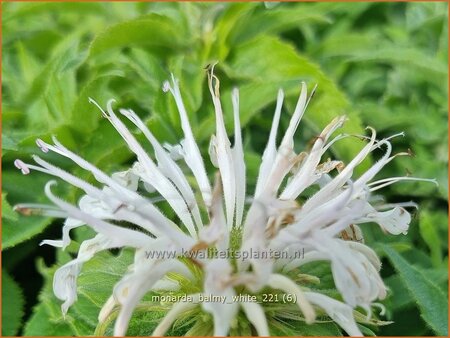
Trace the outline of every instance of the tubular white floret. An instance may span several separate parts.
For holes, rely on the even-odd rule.
[[[215,110],[216,124],[216,134],[211,141],[213,146],[214,153],[222,179],[227,223],[230,230],[233,225],[236,201],[236,179],[235,166],[230,144],[225,127],[224,119],[220,100],[219,87],[219,81],[213,73],[213,67],[209,73],[208,71],[208,84]]]
[[[284,92],[280,89],[278,92],[276,107],[274,116],[272,122],[269,138],[265,149],[262,156],[262,162],[260,166],[259,171],[255,192],[255,197],[259,197],[259,196],[267,181],[270,171],[275,159],[276,153],[276,140],[279,123],[281,115],[281,111],[283,103],[284,97]]]
[[[236,183],[236,215],[235,226],[238,227],[241,225],[243,217],[246,191],[246,172],[241,131],[239,112],[239,92],[237,88],[234,88],[232,92],[232,96],[234,123],[234,145],[232,150],[232,154],[234,167],[234,172]]]
[[[164,82],[163,90],[166,92],[170,91],[174,98],[180,115],[182,129],[184,134],[184,142],[182,142],[182,146],[184,153],[184,158],[186,163],[195,177],[199,186],[205,203],[208,208],[211,204],[211,197],[212,199],[211,186],[204,165],[203,159],[193,134],[188,118],[187,114],[181,95],[177,81],[172,74],[171,79],[172,77],[173,88],[168,81]]]

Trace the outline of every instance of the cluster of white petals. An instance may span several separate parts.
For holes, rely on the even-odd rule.
[[[386,288],[379,274],[381,263],[375,252],[363,242],[359,223],[377,223],[386,232],[396,235],[406,233],[411,219],[406,207],[415,207],[414,203],[385,204],[375,197],[372,192],[401,180],[415,180],[410,177],[396,177],[378,180],[373,179],[396,155],[392,154],[390,139],[377,139],[375,131],[369,127],[371,135],[363,138],[366,144],[348,165],[336,160],[323,160],[324,155],[334,143],[351,135],[340,134],[332,138],[333,133],[347,120],[344,116],[335,118],[315,140],[310,150],[299,154],[294,153],[294,136],[311,97],[307,95],[306,85],[302,83],[301,93],[287,129],[277,146],[276,142],[284,96],[280,89],[268,142],[263,154],[254,194],[251,198],[246,195],[246,171],[239,115],[239,96],[237,88],[232,93],[234,124],[234,145],[228,139],[219,94],[219,81],[210,70],[208,80],[216,116],[216,133],[212,136],[209,152],[211,162],[218,170],[216,176],[207,174],[203,158],[194,137],[176,78],[164,83],[163,90],[171,93],[178,108],[184,139],[175,146],[160,143],[134,111],[119,109],[120,114],[136,126],[152,146],[155,154],[149,154],[113,110],[113,101],[108,102],[105,110],[92,100],[111,123],[136,156],[136,161],[128,170],[109,175],[65,147],[54,137],[52,145],[37,139],[37,144],[43,152],[53,152],[68,158],[95,177],[98,184],[94,185],[34,155],[35,164],[28,164],[16,159],[15,164],[25,175],[34,170],[59,178],[85,192],[75,207],[52,194],[53,181],[48,182],[44,191],[54,205],[23,204],[16,206],[17,210],[37,209],[48,216],[65,218],[62,240],[47,240],[42,243],[65,249],[70,243],[69,230],[86,225],[95,230],[97,236],[82,243],[76,258],[58,269],[54,277],[54,294],[61,300],[64,315],[77,298],[77,278],[84,263],[100,251],[115,248],[131,247],[135,249],[135,259],[127,274],[116,284],[111,296],[99,314],[99,322],[104,321],[115,307],[121,307],[113,330],[116,336],[125,336],[134,309],[149,290],[172,290],[178,286],[165,277],[170,271],[194,279],[191,268],[178,258],[150,259],[145,255],[146,250],[171,250],[178,253],[209,249],[228,250],[233,227],[242,227],[241,251],[251,250],[256,252],[305,250],[304,257],[292,259],[255,258],[239,259],[236,267],[226,258],[195,258],[204,273],[202,293],[226,297],[228,302],[176,303],[155,330],[153,335],[164,335],[179,314],[198,305],[213,315],[215,336],[228,335],[232,321],[240,310],[245,313],[259,335],[266,336],[270,333],[263,305],[255,303],[231,301],[238,291],[257,292],[265,287],[295,295],[300,316],[309,324],[314,323],[317,310],[321,309],[349,335],[362,336],[354,317],[354,308],[361,307],[370,315],[373,304],[386,296]],[[287,277],[288,272],[314,261],[329,261],[335,285],[342,297],[342,301],[308,290]],[[354,169],[378,147],[385,154],[362,175],[354,177]],[[168,219],[156,205],[161,200],[166,201],[176,214],[176,221]],[[298,200],[309,186],[317,191],[300,204]],[[123,226],[123,222],[132,223],[134,228]],[[194,294],[194,300],[202,295]],[[209,183],[215,177],[215,184]]]

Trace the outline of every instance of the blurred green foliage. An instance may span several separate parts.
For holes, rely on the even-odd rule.
[[[235,85],[241,90],[241,112],[249,181],[253,185],[270,125],[278,87],[287,92],[287,110],[291,112],[302,80],[311,88],[317,82],[318,90],[300,128],[296,146],[301,150],[335,115],[346,114],[349,118],[344,131],[361,135],[368,124],[385,137],[404,130],[406,137],[394,139],[395,150],[410,150],[415,156],[398,158],[382,174],[386,176],[411,175],[438,179],[439,188],[423,183],[408,182],[392,186],[384,191],[388,201],[418,201],[420,208],[407,236],[389,237],[369,225],[363,228],[367,241],[385,259],[382,273],[390,290],[390,296],[383,302],[387,309],[385,320],[393,320],[393,325],[366,328],[365,334],[396,335],[447,335],[448,231],[447,209],[448,123],[448,25],[447,4],[443,2],[411,3],[293,3],[274,4],[252,3],[119,3],[36,2],[32,3],[2,3],[2,90],[2,222],[3,276],[2,281],[3,321],[2,335],[89,335],[95,330],[98,309],[106,299],[126,259],[125,254],[108,263],[114,256],[108,252],[86,265],[80,279],[80,300],[64,321],[50,286],[53,270],[77,251],[75,241],[65,254],[37,245],[41,239],[59,237],[61,222],[41,217],[24,217],[15,213],[10,206],[20,202],[44,202],[43,185],[49,179],[37,173],[24,177],[12,166],[15,158],[27,160],[36,152],[35,138],[47,140],[55,134],[61,142],[108,172],[120,169],[133,158],[121,139],[88,101],[90,96],[102,104],[114,97],[118,106],[133,108],[162,142],[178,143],[181,137],[180,122],[172,99],[161,91],[161,85],[173,72],[180,80],[181,89],[194,131],[205,155],[209,136],[214,128],[214,116],[205,83],[205,66],[217,60],[228,129],[232,127],[230,92]],[[339,142],[333,151],[336,157],[348,161],[362,145],[355,139]],[[337,335],[336,326],[307,330],[281,326],[275,334]],[[129,332],[146,336],[155,318],[138,314]],[[50,156],[53,162],[88,179],[88,175],[59,158]],[[74,203],[79,193],[67,187],[59,193]],[[286,128],[289,117],[285,113],[280,128]],[[103,261],[112,271],[98,271]],[[88,235],[80,230],[75,237],[81,239]],[[85,287],[96,282],[91,289]]]

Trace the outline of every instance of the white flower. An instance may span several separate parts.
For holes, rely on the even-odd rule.
[[[54,152],[71,160],[94,176],[97,182],[95,186],[33,155],[36,166],[16,159],[15,164],[25,175],[34,170],[62,179],[85,192],[76,207],[56,197],[50,189],[56,182],[50,181],[45,188],[45,193],[54,205],[20,204],[15,208],[25,213],[36,212],[50,216],[66,218],[61,241],[47,240],[41,243],[64,248],[70,243],[69,230],[86,224],[97,232],[97,236],[82,243],[77,258],[59,268],[54,277],[54,294],[63,301],[62,310],[64,315],[77,298],[77,277],[84,263],[100,251],[113,248],[130,247],[135,249],[135,260],[128,273],[119,281],[99,314],[99,321],[103,322],[117,305],[121,308],[114,329],[114,335],[125,335],[134,309],[149,290],[175,290],[178,284],[165,278],[169,271],[193,280],[193,271],[177,255],[203,252],[209,248],[225,251],[230,249],[233,229],[242,229],[241,252],[253,255],[238,258],[234,266],[230,257],[190,257],[204,272],[203,293],[191,295],[196,302],[175,304],[154,331],[154,335],[164,335],[179,314],[198,306],[213,315],[215,335],[227,335],[240,307],[259,335],[270,335],[270,330],[263,305],[255,303],[239,303],[233,299],[239,293],[256,293],[266,287],[296,296],[300,319],[304,318],[306,325],[314,323],[317,310],[321,309],[349,335],[361,335],[352,312],[357,306],[363,307],[370,316],[375,301],[386,297],[386,288],[379,274],[381,264],[375,252],[362,242],[362,233],[357,224],[375,222],[384,230],[395,235],[407,232],[411,217],[404,207],[414,207],[415,203],[380,204],[372,192],[401,180],[415,180],[410,177],[397,177],[373,181],[377,173],[398,155],[391,155],[390,139],[377,140],[373,129],[366,145],[346,166],[338,160],[322,160],[325,153],[334,143],[350,135],[339,135],[330,140],[331,136],[347,119],[343,116],[335,118],[316,139],[310,151],[296,154],[294,150],[294,135],[311,98],[304,82],[294,113],[278,147],[276,139],[284,97],[283,90],[279,91],[273,122],[250,206],[245,213],[246,189],[246,170],[239,118],[239,97],[237,88],[232,93],[234,124],[234,145],[228,140],[219,94],[219,82],[211,70],[207,75],[216,115],[216,134],[211,137],[210,160],[218,169],[213,190],[199,148],[194,138],[176,78],[164,83],[163,89],[172,93],[179,111],[184,138],[179,145],[161,145],[133,110],[119,109],[121,115],[130,120],[145,136],[154,150],[154,154],[148,154],[113,110],[113,101],[108,101],[106,111],[93,101],[122,137],[136,157],[136,162],[127,170],[109,175],[66,148],[53,137],[53,145],[37,139],[37,144],[43,152]],[[342,302],[308,290],[287,277],[287,273],[307,263],[316,261],[329,261],[336,287],[342,296]],[[385,148],[385,155],[362,175],[354,179],[353,170],[376,148]],[[274,259],[268,255],[272,250],[289,253],[304,248],[304,257]],[[154,203],[166,200],[177,216],[176,222],[165,217]],[[164,259],[145,257],[146,250],[175,252],[176,256]],[[301,205],[296,200],[309,186],[317,186],[317,191]],[[208,301],[198,304],[203,296],[223,297],[223,302]],[[181,161],[195,178],[197,185],[191,186]],[[135,229],[119,226],[122,220],[136,225]],[[149,198],[147,193],[157,193],[157,197]],[[138,183],[144,183],[144,192]],[[208,218],[201,213],[207,210]],[[197,190],[202,198],[196,197]]]

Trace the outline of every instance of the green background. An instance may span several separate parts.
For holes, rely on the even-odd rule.
[[[448,5],[442,2],[412,3],[244,3],[6,3],[2,2],[2,281],[2,335],[52,335],[93,334],[98,309],[109,294],[118,274],[125,271],[129,253],[105,253],[86,265],[79,281],[80,301],[70,312],[66,322],[61,321],[60,304],[51,293],[51,277],[55,267],[69,259],[86,233],[80,230],[74,234],[75,242],[64,252],[38,245],[43,238],[60,238],[61,220],[17,215],[10,207],[19,202],[46,202],[42,187],[49,178],[37,173],[24,177],[12,164],[17,157],[30,162],[30,155],[39,152],[34,142],[37,136],[49,142],[51,135],[107,172],[122,170],[133,159],[122,140],[88,100],[90,96],[103,105],[110,98],[116,98],[117,106],[133,108],[162,142],[178,143],[182,135],[177,112],[172,99],[160,89],[172,71],[180,80],[181,90],[196,137],[205,156],[210,136],[214,129],[214,116],[206,84],[204,67],[217,60],[228,131],[232,128],[230,91],[234,85],[240,87],[242,124],[249,185],[254,185],[261,153],[267,140],[278,87],[287,92],[286,111],[292,112],[301,81],[306,81],[310,89],[316,82],[319,88],[296,135],[296,151],[303,149],[335,115],[345,114],[350,118],[343,131],[363,134],[365,126],[373,126],[382,138],[404,130],[407,136],[393,140],[395,151],[411,150],[414,156],[398,158],[383,171],[382,176],[413,176],[438,179],[439,187],[424,183],[405,182],[390,187],[382,193],[391,202],[414,200],[420,205],[407,236],[386,236],[373,225],[363,226],[366,241],[383,259],[382,275],[390,290],[389,297],[383,302],[387,308],[386,320],[393,320],[393,324],[370,329],[378,335],[447,335],[448,231],[447,225],[448,105]],[[340,142],[333,150],[334,156],[348,162],[363,144],[353,139]],[[148,316],[132,327],[130,334],[148,335],[155,319]],[[50,153],[44,157],[90,181],[90,176]],[[80,194],[73,189],[60,183],[58,193],[74,203]],[[298,331],[295,327],[279,334],[339,334],[339,331]],[[290,114],[284,113],[280,129],[285,130]]]

